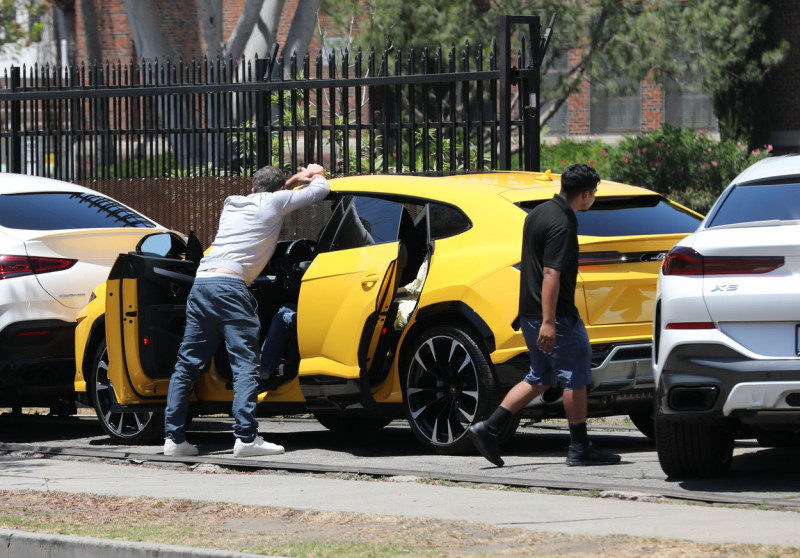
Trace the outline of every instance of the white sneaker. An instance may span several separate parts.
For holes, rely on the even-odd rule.
[[[180,444],[176,444],[172,439],[166,438],[164,445],[164,456],[194,456],[199,454],[199,451],[197,447],[185,441],[181,442]]]
[[[266,442],[261,436],[257,436],[252,442],[246,443],[237,437],[234,445],[233,454],[235,458],[244,457],[268,455],[274,455],[284,453],[284,447],[279,445]]]

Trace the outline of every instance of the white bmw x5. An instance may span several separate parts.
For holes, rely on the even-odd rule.
[[[654,319],[654,366],[656,386],[656,442],[660,465],[667,475],[677,477],[721,476],[729,471],[735,438],[756,438],[763,446],[800,445],[800,155],[767,158],[746,169],[726,188],[696,232],[679,241],[664,260],[659,279]]]

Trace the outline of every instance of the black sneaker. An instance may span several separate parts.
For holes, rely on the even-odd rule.
[[[567,466],[580,466],[609,465],[619,463],[621,459],[619,455],[602,451],[596,448],[590,442],[585,445],[570,445],[568,451],[566,462]]]
[[[483,456],[497,467],[502,467],[504,462],[500,455],[499,448],[499,441],[498,436],[489,432],[486,426],[485,420],[472,425],[468,429],[468,433],[472,439],[476,447]]]

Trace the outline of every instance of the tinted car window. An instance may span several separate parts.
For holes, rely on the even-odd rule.
[[[436,239],[443,238],[456,235],[469,229],[471,224],[466,216],[454,207],[435,203],[429,203],[430,221],[430,226],[431,238]]]
[[[776,220],[800,220],[800,184],[794,183],[779,184],[738,185],[731,189],[716,209],[709,221],[709,227],[740,223]]]
[[[327,251],[328,239],[332,239],[330,245],[330,250],[341,250],[394,241],[398,240],[401,219],[404,211],[403,205],[394,201],[364,196],[348,196],[336,208],[329,223],[325,227],[320,239],[319,246],[320,251]]]
[[[356,197],[351,207],[356,213],[369,232],[376,244],[392,242],[398,239],[399,225],[403,209],[402,204],[392,201],[367,197]]]
[[[41,192],[37,193],[9,194],[0,196],[0,225],[8,228],[42,230],[137,227],[152,228],[156,226],[153,222],[134,212],[110,198],[88,193],[52,192]]]
[[[640,196],[597,198],[589,211],[576,212],[579,223],[578,234],[588,236],[627,236],[684,233],[689,233],[696,230],[701,220],[699,217],[671,203],[660,195]],[[520,204],[523,209],[529,210],[544,201],[539,201]]]

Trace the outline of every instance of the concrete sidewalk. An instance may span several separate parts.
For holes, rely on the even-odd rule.
[[[0,455],[0,489],[54,491],[122,496],[143,496],[315,510],[462,520],[540,531],[595,535],[623,535],[664,538],[709,543],[742,543],[800,547],[799,519],[796,512],[725,508],[697,505],[664,504],[622,500],[617,498],[595,498],[515,492],[488,488],[438,486],[413,482],[413,477],[389,481],[363,481],[283,474],[213,474],[172,470],[158,467],[143,467],[52,459],[34,459]]]

